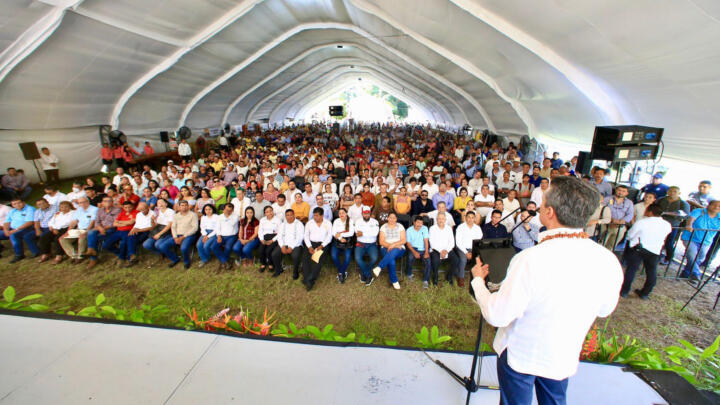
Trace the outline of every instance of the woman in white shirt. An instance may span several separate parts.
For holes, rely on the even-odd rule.
[[[196,245],[199,257],[201,261],[198,265],[198,267],[203,267],[211,259],[212,246],[216,239],[215,234],[217,227],[217,216],[214,203],[203,206],[202,216],[200,220],[200,226],[199,226],[201,234]]]
[[[373,270],[374,279],[379,276],[383,267],[388,270],[390,280],[394,289],[399,290],[400,286],[397,276],[396,269],[396,260],[405,254],[405,250],[406,236],[404,227],[397,222],[397,215],[392,211],[388,216],[388,222],[380,228],[378,242],[381,248],[380,253],[381,260]]]
[[[337,269],[339,282],[344,283],[347,277],[347,268],[349,267],[351,256],[353,249],[352,242],[352,238],[355,232],[354,222],[349,218],[345,208],[338,209],[338,218],[334,221],[332,226],[333,242],[331,249],[331,258]],[[341,256],[343,260],[341,262]]]
[[[322,194],[322,182],[320,182],[319,177],[318,175],[313,175],[312,177],[312,181],[310,182],[312,190],[313,193],[317,195],[318,194]]]
[[[58,211],[50,220],[48,224],[49,231],[41,235],[38,241],[38,246],[42,255],[38,263],[42,263],[48,260],[51,253],[55,254],[54,265],[62,263],[64,252],[58,240],[66,233],[71,222],[75,219],[72,203],[68,201],[60,201]]]
[[[156,204],[157,208],[157,212],[155,216],[152,220],[154,228],[151,232],[151,235],[142,244],[143,248],[157,254],[162,255],[162,253],[158,247],[165,238],[171,237],[171,228],[175,213],[173,209],[169,208],[168,203],[165,199],[158,199]],[[148,269],[158,263],[148,262]]]
[[[273,269],[271,254],[277,245],[277,236],[281,222],[280,218],[276,216],[271,205],[264,208],[264,216],[259,220],[258,237],[260,243],[259,247],[260,265],[259,271],[262,272],[267,268],[271,272]]]
[[[439,213],[437,217],[436,222],[429,230],[429,236],[431,267],[432,272],[431,277],[433,284],[437,286],[438,282],[438,273],[441,263],[447,260],[450,262],[450,268],[446,273],[446,278],[450,284],[452,280],[453,269],[456,268],[456,259],[453,251],[455,247],[455,238],[451,227],[446,224],[448,214],[444,213]]]

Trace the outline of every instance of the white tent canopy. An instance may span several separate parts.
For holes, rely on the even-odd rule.
[[[587,149],[595,125],[638,124],[665,127],[666,157],[717,166],[719,115],[717,111],[720,86],[720,3],[714,0],[557,1],[553,0],[242,0],[2,0],[0,18],[0,160],[19,164],[18,149],[9,143],[43,134],[43,146],[76,143],[84,161],[97,163],[96,132],[80,129],[109,123],[129,134],[156,139],[158,132],[185,125],[197,129],[269,119],[271,124],[298,117],[331,88],[362,73],[421,108],[433,122],[459,126],[466,124],[500,133],[529,134],[547,141],[576,144]],[[82,174],[76,169],[68,167],[65,174]]]

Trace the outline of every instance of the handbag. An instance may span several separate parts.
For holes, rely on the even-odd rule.
[[[339,241],[338,239],[335,239],[335,243],[337,248],[343,250],[348,249],[352,249],[356,244],[356,238],[353,234],[353,236],[346,238],[344,243]]]

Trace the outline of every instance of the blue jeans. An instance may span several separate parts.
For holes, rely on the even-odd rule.
[[[147,231],[148,232],[140,232],[133,235],[128,235],[127,242],[127,253],[128,257],[136,255],[138,245],[143,244],[148,238],[151,232]]]
[[[253,253],[254,249],[258,246],[260,242],[258,238],[256,238],[243,245],[240,241],[236,241],[232,247],[232,251],[236,253],[240,259],[253,259]]]
[[[116,230],[115,232],[109,233],[105,239],[104,244],[104,248],[117,256],[121,260],[128,260],[127,247],[128,235],[129,231]]]
[[[39,255],[40,251],[37,245],[35,231],[34,227],[30,226],[30,227],[24,229],[13,234],[9,238],[13,247],[15,256],[20,257],[24,256],[24,245],[26,244],[33,256]]]
[[[223,264],[227,262],[233,250],[234,245],[237,240],[237,235],[233,235],[229,236],[221,236],[221,242],[217,243],[217,236],[215,237],[215,241],[212,245],[212,250],[214,254],[218,259]]]
[[[498,357],[497,364],[497,371],[499,382],[501,398],[500,404],[505,405],[528,405],[532,404],[533,387],[535,388],[538,405],[566,405],[566,393],[569,379],[557,380],[525,374],[517,372],[510,367],[507,361],[507,349]]]
[[[175,248],[176,244],[173,238],[169,237],[170,238],[163,238],[156,243],[156,247],[173,263],[177,263],[180,259],[175,252]],[[190,257],[195,243],[196,237],[195,235],[189,235],[182,240],[180,247],[183,261],[186,265],[190,265]]]
[[[382,258],[377,266],[383,269],[387,269],[391,283],[395,283],[399,281],[398,280],[396,270],[396,260],[401,257],[405,254],[405,250],[396,248],[388,252],[387,248],[382,247],[380,251]]]
[[[210,260],[210,256],[212,252],[212,247],[215,240],[216,242],[216,237],[213,236],[209,237],[207,241],[203,243],[203,237],[202,235],[198,238],[196,246],[201,262],[206,263]]]
[[[104,235],[100,234],[97,230],[89,230],[87,238],[87,247],[97,250],[101,243],[104,244],[108,237],[117,230],[114,228],[106,229],[106,234]],[[90,259],[97,260],[97,256],[90,256]]]
[[[418,250],[418,252],[420,255],[420,259],[416,259],[415,258],[412,253],[408,249],[407,256],[408,254],[406,274],[409,277],[412,273],[412,267],[415,261],[416,260],[421,260],[424,264],[423,281],[429,281],[430,277],[431,269],[431,264],[429,256],[427,259],[423,258],[425,252]]]
[[[160,249],[163,240],[166,239],[171,238],[170,232],[167,232],[160,237],[156,240],[152,237],[148,237],[142,244],[143,248],[151,252],[160,255],[164,255]]]
[[[704,260],[707,253],[711,246],[711,243],[707,243],[701,244],[697,242],[690,241],[687,246],[685,255],[687,262],[681,274],[681,277],[688,277],[693,276],[699,278],[701,274],[700,267]]]
[[[375,244],[364,244],[364,243],[359,246],[356,246],[354,250],[355,259],[358,264],[360,268],[361,273],[364,278],[370,277],[370,272],[374,265],[377,261],[378,255],[378,246]],[[366,255],[370,258],[367,261],[362,258]]]
[[[342,274],[346,272],[351,260],[352,249],[341,249],[336,246],[334,241],[331,248],[331,258],[337,269],[338,274]],[[343,259],[341,263],[341,258]]]

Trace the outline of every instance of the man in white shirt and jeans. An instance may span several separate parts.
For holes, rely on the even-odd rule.
[[[621,292],[622,297],[627,298],[637,271],[642,263],[645,267],[646,279],[643,289],[635,289],[634,292],[642,299],[649,299],[649,295],[656,283],[657,275],[657,267],[661,252],[666,238],[672,229],[671,225],[661,217],[663,210],[659,204],[651,204],[645,210],[644,217],[636,222],[627,233],[628,245],[625,251],[626,270]]]
[[[478,257],[472,270],[474,295],[487,322],[498,328],[493,346],[498,355],[497,368],[502,404],[510,405],[531,404],[534,388],[539,404],[565,404],[568,378],[576,373],[581,349],[587,333],[596,318],[609,316],[616,307],[623,276],[621,265],[614,254],[588,238],[583,229],[599,204],[600,196],[592,186],[576,178],[558,176],[544,194],[542,204],[539,210],[540,220],[548,230],[539,234],[540,243],[515,255],[508,267],[507,276],[496,293],[490,293],[484,283],[490,269]]]

